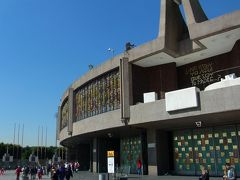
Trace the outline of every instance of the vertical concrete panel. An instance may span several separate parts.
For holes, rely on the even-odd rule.
[[[98,149],[97,151],[98,145],[97,138],[94,138],[92,142],[92,148],[93,146],[92,151],[92,168],[94,173],[97,173],[98,171],[98,165],[97,161],[98,157],[97,153]]]
[[[148,154],[148,174],[151,175],[157,176],[158,175],[157,168],[157,148],[156,141],[157,143],[156,138],[156,130],[154,129],[148,129],[147,132],[147,138]]]
[[[60,107],[59,105],[58,110],[56,121],[56,144],[58,139],[59,140],[60,127],[61,121],[61,105]]]
[[[120,87],[121,105],[121,120],[126,124],[127,124],[130,117],[130,97],[129,76],[129,67],[128,58],[124,58],[120,59],[120,82],[121,89]]]
[[[74,107],[73,109],[74,105],[74,99],[73,88],[69,88],[68,92],[69,91],[68,101],[69,99],[69,112],[68,127],[68,133],[71,135],[73,131],[73,127],[74,115]]]

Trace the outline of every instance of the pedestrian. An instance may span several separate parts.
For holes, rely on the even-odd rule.
[[[201,177],[200,175],[199,180],[209,180],[209,173],[205,166],[201,166]]]
[[[51,171],[51,164],[48,163],[47,168],[47,175],[48,177]]]
[[[20,174],[22,171],[20,166],[18,166],[15,171],[16,175],[16,180],[19,180]]]
[[[80,166],[79,162],[75,162],[75,171],[78,172],[80,167]]]
[[[32,166],[30,169],[30,176],[31,180],[35,180],[36,179],[37,169],[35,166]]]
[[[236,175],[235,168],[233,166],[232,167],[230,163],[226,163],[225,166],[225,172],[223,178],[225,180],[236,180]]]
[[[71,163],[72,171],[73,172],[75,172],[75,163],[73,162]]]
[[[38,179],[39,180],[41,180],[43,175],[43,168],[41,167],[39,167],[37,171]]]
[[[51,180],[58,180],[58,170],[55,165],[53,165],[51,171]]]
[[[140,175],[142,174],[142,160],[141,162],[140,157],[137,162],[137,174]]]
[[[66,180],[70,180],[70,177],[74,177],[73,176],[72,170],[70,165],[68,165],[68,167],[66,169]]]
[[[61,163],[61,164],[58,170],[59,171],[58,174],[59,180],[64,180],[65,176],[65,168],[64,163]]]
[[[4,170],[3,166],[1,169],[0,167],[0,175],[4,175],[5,170]]]
[[[23,171],[22,178],[23,179],[28,179],[29,172],[30,170],[28,166],[27,165],[23,168],[22,173]]]

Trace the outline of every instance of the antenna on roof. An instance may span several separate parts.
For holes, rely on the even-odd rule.
[[[89,70],[91,70],[95,67],[91,64],[88,65]]]
[[[132,42],[127,42],[125,45],[125,51],[128,51],[135,47],[135,45],[133,44],[130,43]]]

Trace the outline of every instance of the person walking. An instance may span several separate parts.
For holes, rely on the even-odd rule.
[[[201,177],[200,175],[199,180],[209,180],[209,173],[205,166],[201,166]]]
[[[51,180],[58,180],[58,170],[56,166],[57,165],[53,165],[51,171]]]
[[[41,167],[39,167],[37,171],[38,179],[39,180],[41,180],[43,175],[43,168]]]
[[[58,174],[59,180],[64,180],[66,174],[64,173],[66,173],[64,163],[61,163],[61,165],[59,169],[58,168],[59,173]]]
[[[20,174],[22,171],[20,166],[19,165],[15,171],[16,175],[16,180],[19,180]]]
[[[36,179],[37,169],[35,166],[32,166],[30,169],[30,178],[31,180],[35,180]]]
[[[140,157],[137,162],[137,174],[140,175],[142,174],[142,160],[141,162]]]
[[[3,167],[1,168],[0,169],[0,175],[4,175],[5,171]]]
[[[235,168],[234,167],[229,164],[231,163],[226,163],[225,166],[225,172],[223,178],[225,180],[236,180],[236,175]]]
[[[70,180],[70,177],[74,177],[73,176],[72,170],[70,165],[68,165],[68,167],[66,169],[66,180]]]

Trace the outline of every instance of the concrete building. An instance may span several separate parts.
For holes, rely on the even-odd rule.
[[[200,175],[200,165],[205,165],[209,170],[211,176],[222,176],[224,163],[228,162],[234,165],[239,176],[240,174],[240,78],[240,11],[233,12],[213,19],[208,19],[197,0],[161,0],[159,34],[157,38],[138,47],[128,46],[125,52],[107,61],[98,67],[94,68],[71,85],[64,94],[58,109],[57,134],[60,143],[68,149],[68,160],[79,160],[81,168],[95,172],[107,172],[107,150],[114,150],[116,154],[116,164],[123,169],[127,169],[132,173],[136,173],[136,160],[142,159],[144,174],[155,175],[162,175],[168,173],[179,175]],[[184,19],[180,10],[182,5],[185,15]]]

